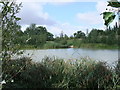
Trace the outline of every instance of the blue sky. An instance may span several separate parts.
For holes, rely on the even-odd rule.
[[[71,35],[77,31],[80,30],[84,32],[88,29],[89,31],[94,28],[103,29],[105,28],[103,20],[101,15],[100,14],[104,11],[105,11],[107,5],[107,1],[105,0],[98,1],[98,0],[94,2],[77,2],[74,0],[69,0],[66,2],[46,2],[48,1],[40,2],[36,2],[33,0],[28,1],[26,2],[22,0],[23,2],[23,6],[19,14],[19,17],[23,18],[22,19],[20,22],[20,23],[22,26],[22,30],[24,31],[26,27],[27,27],[32,23],[34,23],[38,25],[45,26],[49,32],[53,33],[53,34],[58,36],[61,32],[62,31],[66,34],[70,36]],[[30,2],[31,1],[33,2]]]
[[[49,13],[50,16],[54,19],[61,22],[68,22],[72,24],[78,25],[78,24],[75,19],[75,15],[80,12],[82,13],[91,11],[95,11],[96,10],[95,7],[96,3],[94,2],[71,2],[66,4],[60,5],[55,5],[47,3],[44,7],[44,10],[48,13]]]

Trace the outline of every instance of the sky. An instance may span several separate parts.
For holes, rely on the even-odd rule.
[[[100,14],[106,10],[107,2],[106,0],[88,0],[84,1],[80,0],[60,0],[42,0],[44,1],[38,0],[19,0],[19,2],[22,2],[22,7],[18,16],[22,18],[20,22],[19,23],[22,27],[23,32],[30,24],[34,23],[39,26],[45,26],[49,32],[53,33],[53,34],[58,36],[63,30],[63,33],[68,35],[69,36],[74,35],[72,34],[80,30],[86,33],[87,28],[89,31],[94,28],[101,29],[105,29],[104,22],[101,15]],[[115,23],[114,21],[113,23]]]

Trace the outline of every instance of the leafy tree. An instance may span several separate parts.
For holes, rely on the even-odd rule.
[[[47,32],[47,41],[53,41],[54,40],[53,36],[55,35],[51,34],[53,33]]]
[[[115,44],[117,44],[117,40],[118,34],[117,33],[119,29],[117,28],[119,27],[114,28],[116,27],[112,28],[109,27],[106,31],[101,30],[97,29],[95,29],[91,30],[91,31],[88,36],[85,40],[89,43],[101,43],[110,45]]]
[[[97,29],[94,29],[89,33],[88,38],[90,43],[97,43],[97,39],[95,39],[99,36],[98,35]]]
[[[81,31],[77,31],[77,33],[74,33],[74,37],[77,38],[85,38],[85,33]]]
[[[1,18],[1,27],[0,25],[2,32],[2,47],[3,45],[2,50],[3,54],[2,55],[4,59],[7,59],[11,57],[14,52],[16,53],[15,49],[16,47],[14,46],[16,46],[14,42],[16,38],[15,35],[16,37],[17,32],[19,29],[19,24],[18,26],[17,21],[21,20],[20,19],[19,17],[15,16],[19,11],[21,6],[21,4],[17,5],[17,4],[14,3],[16,2],[1,2],[2,5],[1,10],[2,17]],[[11,53],[8,53],[8,51],[11,51]]]
[[[2,51],[0,51],[0,53],[2,53],[0,57],[2,60],[2,73],[3,77],[2,75],[3,80],[5,80],[7,82],[11,81],[12,78],[13,77],[8,74],[7,75],[7,71],[10,71],[6,68],[8,67],[7,64],[11,59],[12,56],[20,53],[19,49],[18,48],[18,44],[15,43],[15,41],[17,37],[17,32],[19,31],[20,27],[17,23],[17,21],[18,21],[22,18],[17,17],[16,14],[19,13],[21,7],[21,3],[19,4],[14,3],[16,2],[8,2],[4,1],[6,2],[0,2],[1,7],[0,8],[0,32],[2,32]]]
[[[51,32],[48,32],[46,28],[42,26],[38,26],[37,28],[36,24],[31,24],[29,27],[28,26],[24,32],[24,34],[27,38],[27,43],[26,44],[30,45],[34,45],[35,47],[39,46],[43,46],[44,45],[46,41],[50,41],[54,39],[53,36],[53,34],[49,33]]]

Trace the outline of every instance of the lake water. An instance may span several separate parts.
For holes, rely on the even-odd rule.
[[[33,60],[38,62],[42,60],[43,58],[47,56],[50,57],[55,57],[62,58],[66,60],[72,60],[79,59],[83,57],[88,57],[92,59],[100,61],[104,61],[108,63],[109,64],[115,64],[115,63],[118,59],[119,58],[120,58],[118,54],[119,54],[120,51],[116,50],[111,50],[103,49],[105,50],[101,49],[103,50],[99,49],[90,49],[74,48],[69,48],[67,49],[51,49],[35,50],[25,50],[24,52],[24,56],[28,56],[32,58]]]

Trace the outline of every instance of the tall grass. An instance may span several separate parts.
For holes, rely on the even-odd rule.
[[[24,68],[12,78],[14,81],[15,82],[10,82],[10,81],[3,85],[3,88],[103,88],[108,90],[113,89],[119,88],[120,90],[120,72],[118,72],[119,68],[118,70],[118,63],[115,68],[112,68],[106,65],[106,63],[102,62],[98,62],[90,59],[84,58],[79,59],[74,61],[75,62],[68,60],[70,61],[66,61],[62,59],[46,57],[41,62],[37,63],[30,61],[30,59],[22,58],[24,59],[15,60],[13,61],[12,59],[11,63],[7,63],[9,66],[10,67],[5,69],[9,71],[10,72],[5,72],[3,76],[3,79],[5,79],[5,75],[13,76],[16,72],[16,68],[18,71],[19,69],[20,68],[24,66]]]
[[[68,45],[64,45],[60,43],[52,42],[54,41],[51,41],[47,42],[44,46],[45,50],[47,48],[48,49],[53,48],[51,49],[60,48],[68,48]]]

